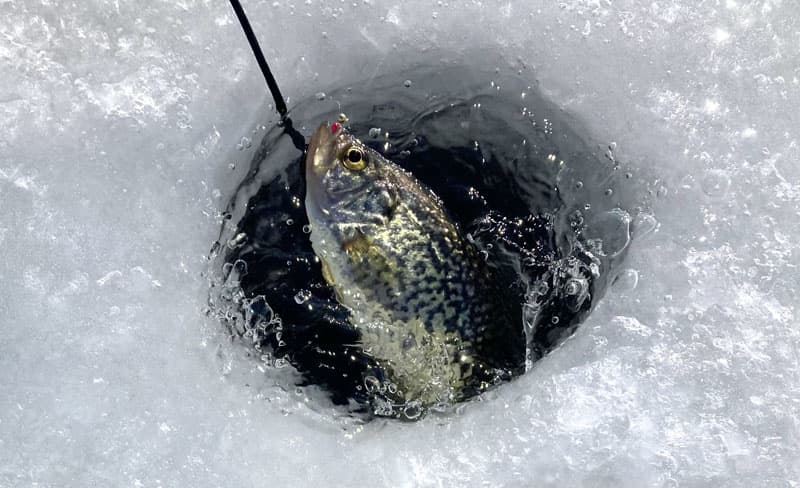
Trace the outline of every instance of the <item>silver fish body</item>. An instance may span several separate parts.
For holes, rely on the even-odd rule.
[[[477,391],[508,375],[506,364],[519,364],[519,358],[506,357],[520,350],[516,337],[501,337],[503,330],[523,329],[521,325],[505,323],[504,303],[498,298],[497,285],[475,248],[469,243],[449,217],[438,197],[410,174],[365,145],[337,124],[323,124],[315,132],[310,143],[306,160],[306,208],[311,226],[312,247],[322,264],[324,277],[334,289],[339,302],[350,310],[352,323],[361,333],[361,348],[378,362],[388,374],[389,382],[381,382],[372,376],[364,378],[365,387],[375,389],[395,403],[425,406],[455,401],[463,397],[466,390]]]

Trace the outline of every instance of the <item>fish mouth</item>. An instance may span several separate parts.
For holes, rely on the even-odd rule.
[[[328,196],[323,187],[322,181],[335,159],[334,154],[337,145],[337,141],[343,129],[337,124],[322,123],[313,134],[308,147],[306,159],[306,204],[309,209],[313,207],[322,209],[327,207]]]

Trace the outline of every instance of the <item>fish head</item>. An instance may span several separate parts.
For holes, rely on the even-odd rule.
[[[397,168],[377,152],[367,146],[337,123],[331,124],[323,123],[314,133],[309,144],[306,160],[306,208],[312,227],[327,226],[341,234],[340,239],[346,239],[348,234],[358,228],[365,233],[370,226],[387,226],[398,203],[399,186],[397,179]]]

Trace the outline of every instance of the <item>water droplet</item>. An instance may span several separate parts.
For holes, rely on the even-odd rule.
[[[405,80],[403,84],[405,88],[410,88],[412,85],[413,84],[411,80]]]
[[[306,290],[300,290],[294,297],[295,302],[300,305],[306,302],[310,299],[312,295],[310,291]]]
[[[228,240],[227,245],[229,249],[235,249],[243,245],[246,240],[247,236],[245,233],[240,233]]]

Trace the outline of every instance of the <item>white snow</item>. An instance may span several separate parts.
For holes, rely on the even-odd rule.
[[[617,142],[616,157],[632,166],[634,184],[654,195],[653,217],[639,216],[631,223],[634,239],[624,275],[577,334],[524,377],[460,408],[457,415],[407,424],[378,421],[361,427],[338,420],[309,392],[280,389],[272,373],[264,374],[204,318],[206,255],[219,229],[219,214],[248,161],[250,141],[258,141],[271,101],[228,4],[222,0],[0,2],[0,325],[0,486],[283,486],[790,487],[800,485],[800,324],[796,299],[800,289],[800,150],[797,129],[800,125],[800,9],[794,2],[769,0],[711,2],[576,0],[556,2],[421,1],[246,1],[245,6],[290,104],[343,83],[393,71],[436,47],[458,60],[477,47],[492,47],[512,64],[530,66],[542,91],[589,126],[593,139]]]

